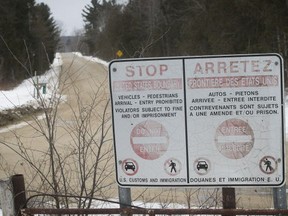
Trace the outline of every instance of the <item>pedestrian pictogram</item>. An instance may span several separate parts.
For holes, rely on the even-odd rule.
[[[170,160],[170,164],[169,167],[171,167],[170,173],[176,172],[174,173],[178,172],[176,170],[176,163],[172,161],[174,160]]]
[[[174,176],[178,174],[179,174],[182,168],[181,162],[177,159],[173,158],[169,158],[171,159],[166,160],[164,164],[164,168],[167,174],[172,175],[170,176]]]
[[[164,153],[165,154],[168,148],[169,142],[169,138],[168,133],[163,125],[156,121],[151,120],[147,120],[147,121],[142,122],[135,126],[132,131],[130,137],[130,142],[135,153],[142,158],[148,160],[154,160],[161,157]]]
[[[277,168],[277,162],[275,158],[271,156],[266,156],[261,159],[259,164],[260,168],[261,171],[267,174],[271,174],[274,173]]]
[[[129,175],[132,176],[130,175],[135,175],[138,171],[138,163],[133,159],[124,159],[126,160],[122,161],[122,168],[125,174]]]
[[[264,164],[266,167],[265,171],[268,172],[266,171],[270,171],[270,172],[274,170],[274,169],[271,165],[271,161],[267,158],[265,158],[265,160]]]

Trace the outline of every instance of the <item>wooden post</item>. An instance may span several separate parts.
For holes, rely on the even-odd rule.
[[[24,178],[23,175],[15,175],[11,177],[11,181],[13,190],[13,198],[15,213],[16,216],[21,216],[21,209],[25,207],[26,203],[26,199],[25,188]]]
[[[223,205],[223,209],[236,209],[236,203],[235,192],[235,188],[222,188]]]
[[[20,212],[21,208],[25,207],[26,199],[24,182],[24,178],[23,175],[15,175],[6,180],[0,180],[0,201],[2,209],[2,214],[6,216],[20,216],[21,214]]]
[[[6,216],[14,216],[14,206],[12,189],[11,182],[10,180],[0,180],[0,201],[2,209],[2,214]]]

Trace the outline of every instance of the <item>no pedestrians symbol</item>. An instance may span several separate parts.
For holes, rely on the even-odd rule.
[[[181,160],[179,160],[175,158],[171,158],[167,160],[166,160],[164,164],[164,168],[167,174],[171,176],[175,176],[179,174],[182,169],[182,165],[180,161]]]
[[[270,174],[274,173],[277,168],[277,162],[275,158],[271,156],[267,156],[263,157],[260,161],[259,165],[260,169],[263,173]]]

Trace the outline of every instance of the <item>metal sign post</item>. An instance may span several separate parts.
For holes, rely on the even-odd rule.
[[[277,188],[273,188],[273,194],[274,208],[277,209],[287,209],[287,205],[286,190],[286,184],[285,184],[282,186]]]
[[[118,186],[118,190],[119,198],[120,208],[131,208],[132,201],[131,198],[131,189],[129,188],[124,188],[120,186]],[[121,214],[121,216],[126,216],[125,214]]]

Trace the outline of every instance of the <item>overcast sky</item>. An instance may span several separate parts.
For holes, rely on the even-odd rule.
[[[82,29],[84,24],[83,19],[81,14],[83,9],[84,9],[85,5],[91,5],[91,0],[36,0],[36,4],[37,3],[43,2],[49,6],[52,13],[52,15],[61,28],[63,28],[62,31],[61,35],[73,35],[76,29],[77,30]]]
[[[36,3],[40,3],[42,2],[48,5],[54,18],[59,26],[60,26],[62,30],[61,35],[75,35],[75,31],[82,29],[83,29],[84,24],[82,14],[81,16],[82,11],[86,5],[91,5],[91,0],[36,0]],[[128,1],[129,0],[118,0],[115,2],[120,3],[124,3]]]

